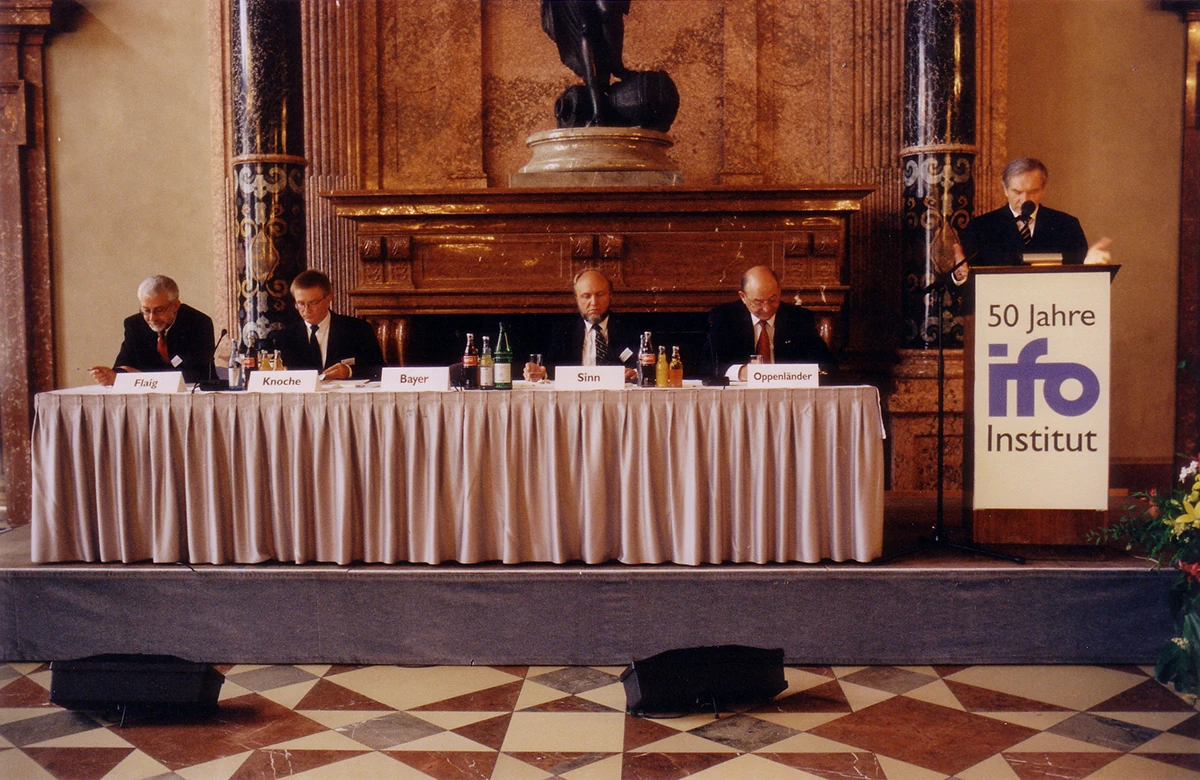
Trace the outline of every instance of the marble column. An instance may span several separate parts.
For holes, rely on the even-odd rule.
[[[905,251],[903,263],[905,344],[911,347],[936,347],[940,329],[946,346],[962,346],[961,292],[956,288],[929,293],[923,292],[938,276],[953,267],[958,233],[969,220],[974,206],[976,141],[975,124],[976,105],[975,0],[907,0],[905,7],[905,107],[901,149]]]
[[[45,49],[50,32],[67,17],[63,4],[45,0],[0,0],[0,286],[5,290],[5,304],[0,309],[0,400],[0,455],[8,522],[15,525],[28,523],[31,495],[31,430],[34,394],[53,389],[55,376],[52,315],[48,175],[48,159],[45,128]]]
[[[290,306],[289,282],[305,267],[305,166],[303,126],[301,3],[272,0],[233,0],[231,33],[234,201],[237,235],[236,255],[239,264],[238,299],[238,327],[242,344],[270,343],[273,336],[294,314]]]

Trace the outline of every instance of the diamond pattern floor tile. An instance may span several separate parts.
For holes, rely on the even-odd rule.
[[[48,703],[49,672],[44,664],[0,664],[0,777],[84,780],[249,780],[254,777],[335,780],[351,777],[427,780],[682,780],[814,780],[1140,780],[1200,777],[1200,712],[1151,678],[1142,667],[981,667],[959,666],[857,667],[788,667],[785,672],[789,688],[773,701],[730,714],[694,713],[671,719],[641,719],[626,715],[618,667],[413,667],[338,665],[224,665],[227,680],[216,716],[130,716],[122,727],[118,713],[70,712]]]

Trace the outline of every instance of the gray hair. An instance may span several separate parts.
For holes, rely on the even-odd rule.
[[[1016,176],[1035,171],[1041,172],[1042,176],[1043,184],[1048,181],[1048,169],[1039,159],[1027,157],[1023,157],[1012,160],[1005,166],[1002,176],[1002,181],[1005,187],[1007,187],[1011,179]]]
[[[162,275],[152,275],[141,282],[138,288],[137,293],[139,300],[154,297],[165,292],[169,301],[173,302],[179,300],[179,291],[177,283],[169,277]]]

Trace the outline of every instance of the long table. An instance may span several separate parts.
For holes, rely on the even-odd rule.
[[[87,561],[224,563],[571,562],[678,563],[868,561],[881,555],[883,516],[883,431],[878,392],[872,387],[827,387],[807,389],[689,388],[664,390],[558,391],[532,387],[507,391],[395,393],[361,388],[290,394],[224,393],[125,395],[98,388],[38,394],[33,439],[32,561]]]

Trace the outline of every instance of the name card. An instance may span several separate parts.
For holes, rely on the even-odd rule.
[[[747,385],[762,387],[807,388],[819,386],[819,366],[815,364],[752,364],[747,366]]]
[[[255,371],[251,373],[247,387],[248,392],[315,392],[318,375],[318,370],[286,370],[284,371]]]
[[[113,392],[131,394],[166,393],[176,393],[183,392],[185,388],[182,372],[129,372],[117,373],[113,387]]]
[[[623,366],[558,366],[555,371],[554,388],[560,390],[589,390],[593,389],[622,390],[625,386],[625,370]]]
[[[450,390],[449,367],[414,368],[400,367],[383,367],[381,377],[381,389],[394,392],[445,391]]]

